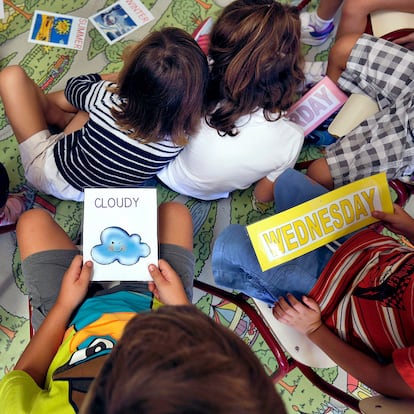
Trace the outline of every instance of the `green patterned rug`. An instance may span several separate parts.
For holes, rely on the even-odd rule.
[[[109,45],[90,22],[85,45],[82,51],[34,44],[27,41],[34,11],[41,10],[88,18],[115,1],[81,0],[56,0],[50,1],[26,0],[19,3],[4,0],[5,17],[0,24],[0,36],[1,52],[0,69],[12,64],[21,65],[34,80],[46,91],[62,89],[70,76],[92,72],[115,72],[121,67],[121,52],[128,43],[141,39],[150,31],[167,26],[181,27],[190,33],[205,19],[210,16],[215,17],[225,2],[221,0],[143,0],[144,4],[156,18],[119,42]],[[249,224],[272,212],[272,205],[253,205],[250,189],[234,192],[227,200],[203,202],[178,195],[160,186],[158,193],[159,203],[169,200],[176,200],[186,204],[192,213],[195,227],[194,248],[197,259],[196,266],[196,277],[213,284],[211,272],[210,255],[214,238],[229,223]],[[19,252],[16,247],[15,233],[0,234],[0,378],[13,367],[29,339],[28,302],[21,273]],[[26,191],[28,208],[35,206],[47,209],[74,240],[79,236],[83,205],[73,202],[62,201],[38,193],[25,182],[16,141],[5,117],[3,107],[0,105],[0,160],[6,167],[10,175],[12,192]],[[275,359],[255,327],[242,311],[231,304],[197,290],[194,301],[197,306],[221,323],[236,331],[252,348],[269,371],[274,371],[276,364]],[[290,413],[344,413],[346,409],[313,387],[298,371],[294,370],[277,385]],[[322,370],[322,375],[330,381],[356,395],[362,397],[370,392],[339,369]],[[330,41],[318,48],[304,47],[307,60],[326,60]],[[316,147],[306,147],[302,152],[301,159],[317,158],[320,153]],[[315,0],[309,6],[315,8]]]

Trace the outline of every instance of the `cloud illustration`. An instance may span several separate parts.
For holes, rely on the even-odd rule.
[[[108,227],[101,232],[101,244],[94,246],[91,250],[91,255],[94,261],[103,265],[107,265],[117,261],[123,265],[132,265],[138,262],[141,257],[147,257],[150,253],[150,249],[149,245],[145,243],[141,243],[141,237],[137,234],[129,235],[126,231],[119,227]]]

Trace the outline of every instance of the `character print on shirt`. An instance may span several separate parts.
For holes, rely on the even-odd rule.
[[[121,336],[126,323],[136,314],[132,312],[118,312],[114,314],[104,314],[90,323],[82,325],[76,324],[70,327],[66,336],[62,351],[70,355],[70,359],[58,367],[53,374],[53,381],[62,381],[67,383],[67,393],[65,398],[71,405],[76,412],[78,412],[93,380],[98,374],[113,348]]]
[[[359,298],[376,301],[387,307],[395,309],[405,310],[402,298],[413,276],[414,268],[414,256],[410,254],[402,256],[400,252],[396,252],[394,256],[386,256],[386,265],[381,257],[376,267],[376,272],[372,272],[371,279],[375,279],[368,281],[365,280],[355,288],[353,295]],[[367,286],[363,286],[366,282]]]

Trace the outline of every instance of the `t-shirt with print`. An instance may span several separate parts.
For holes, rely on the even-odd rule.
[[[372,355],[384,363],[393,362],[400,375],[409,386],[414,390],[414,250],[389,237],[381,235],[369,229],[357,233],[343,244],[331,258],[309,295],[319,303],[325,324],[346,342],[354,347]]]
[[[151,294],[123,291],[112,293],[87,299],[82,305],[69,325],[62,342],[48,370],[44,388],[40,388],[26,372],[16,370],[6,374],[0,383],[0,411],[5,414],[40,413],[47,413],[72,414],[78,412],[91,383],[99,371],[106,358],[122,335],[125,326],[137,313],[148,311],[156,305]]]

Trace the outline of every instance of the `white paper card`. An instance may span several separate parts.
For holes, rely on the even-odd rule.
[[[84,18],[36,10],[33,15],[31,28],[29,34],[28,42],[45,45],[82,50],[83,48],[87,31],[88,19]]]
[[[404,29],[409,29],[414,28],[414,13],[403,12],[386,10],[381,10],[370,13],[371,21],[372,31],[375,36],[380,37],[393,32],[397,30]]]
[[[112,44],[128,35],[140,27],[154,19],[154,17],[144,5],[138,0],[120,0],[112,5],[102,10],[96,14],[90,17],[90,19],[93,24],[109,44]]]
[[[148,271],[148,265],[152,263],[157,264],[158,260],[157,213],[157,194],[155,188],[85,188],[83,235],[83,251],[84,261],[92,260],[94,266],[93,281],[114,281],[118,280],[139,281],[152,280]]]

